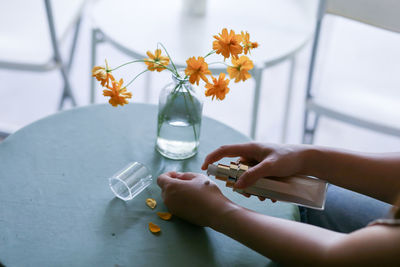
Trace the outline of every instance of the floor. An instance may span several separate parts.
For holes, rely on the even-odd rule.
[[[345,20],[331,17],[326,20],[326,34],[322,36],[321,55],[318,60],[316,86],[330,88],[334,85],[353,85],[358,81],[367,92],[377,93],[376,88],[379,88],[379,94],[400,100],[400,64],[400,37],[390,33],[381,33],[374,28]],[[17,72],[1,69],[0,74],[0,129],[14,131],[44,117],[56,112],[62,87],[60,74],[56,71],[43,73]],[[263,142],[281,142],[282,122],[289,64],[285,63],[264,71],[261,102],[256,140]],[[400,151],[400,139],[371,132],[326,119],[322,119],[315,140],[316,144],[366,151]],[[243,85],[232,87],[228,98],[222,102],[213,102],[207,99],[204,105],[204,114],[219,120],[246,134],[250,132],[250,116],[252,108],[253,80]],[[88,105],[89,99],[90,65],[89,61],[90,49],[90,21],[83,20],[81,36],[71,74],[73,90],[79,106]],[[300,143],[302,127],[306,75],[310,52],[310,44],[297,56],[297,62],[288,133],[288,143]],[[150,77],[143,77],[135,82],[133,102],[157,103],[159,90],[170,80],[168,73],[152,73]],[[105,57],[114,62],[123,62],[128,58],[106,43],[99,48],[99,63]],[[144,90],[147,78],[151,80],[149,92]],[[98,89],[97,102],[106,102]]]

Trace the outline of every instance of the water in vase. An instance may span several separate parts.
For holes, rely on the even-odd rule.
[[[199,143],[199,139],[201,120],[202,104],[193,98],[189,101],[188,95],[183,93],[182,94],[178,93],[170,103],[164,106],[160,107],[158,122],[158,134],[156,147],[159,152],[166,157],[173,159],[183,159],[188,158],[196,154]]]

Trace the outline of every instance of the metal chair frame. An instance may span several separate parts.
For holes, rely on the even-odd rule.
[[[64,83],[62,94],[58,108],[59,111],[64,107],[65,101],[69,99],[74,107],[76,105],[76,101],[72,92],[69,77],[69,73],[72,65],[81,24],[81,11],[73,23],[74,25],[74,30],[72,42],[69,51],[68,59],[65,63],[61,56],[55,28],[54,19],[50,0],[44,0],[51,41],[53,52],[53,57],[47,62],[43,64],[22,63],[18,63],[6,61],[0,61],[0,68],[11,70],[41,72],[50,71],[55,69],[59,69]],[[6,138],[10,133],[4,131],[0,131],[0,136]]]
[[[52,46],[53,52],[53,58],[47,62],[43,64],[19,63],[12,62],[6,61],[0,61],[0,68],[12,70],[26,71],[41,72],[50,71],[54,69],[59,69],[61,73],[64,84],[63,93],[60,101],[59,108],[60,109],[63,107],[65,100],[70,99],[73,105],[75,106],[76,102],[71,90],[71,87],[68,75],[72,65],[75,52],[76,48],[77,39],[78,39],[81,21],[81,15],[78,16],[74,22],[74,29],[73,38],[70,49],[68,60],[66,63],[62,60],[59,47],[59,43],[57,40],[57,35],[55,29],[54,20],[50,0],[44,0],[46,10],[46,14],[48,23]]]
[[[320,0],[317,12],[317,17],[310,61],[307,80],[305,105],[302,142],[306,144],[312,144],[314,141],[315,133],[317,129],[320,118],[324,116],[360,127],[372,130],[393,136],[400,137],[400,128],[393,126],[389,126],[385,124],[366,120],[345,112],[341,112],[319,104],[314,101],[314,97],[312,93],[312,85],[313,81],[319,41],[324,17],[326,12],[325,11],[327,7],[327,0]]]

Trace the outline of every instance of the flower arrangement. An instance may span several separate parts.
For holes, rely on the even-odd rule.
[[[103,95],[110,98],[109,103],[115,107],[124,105],[128,103],[128,99],[132,98],[132,93],[127,91],[127,87],[131,84],[143,73],[149,71],[155,71],[160,72],[166,70],[171,71],[173,78],[172,86],[167,86],[160,92],[156,148],[163,156],[172,159],[183,159],[188,158],[196,154],[199,143],[199,136],[201,123],[202,103],[192,85],[197,85],[201,82],[205,82],[205,96],[220,100],[224,100],[229,91],[229,84],[231,78],[236,82],[245,81],[251,77],[250,71],[254,66],[252,61],[246,56],[253,49],[259,46],[257,42],[251,42],[249,33],[245,32],[238,34],[231,30],[224,28],[221,33],[215,35],[211,51],[204,56],[192,57],[186,60],[186,68],[182,71],[178,71],[171,57],[163,45],[159,43],[154,53],[147,51],[148,58],[130,61],[112,69],[106,61],[106,66],[95,66],[92,71],[92,76],[96,78],[104,88]],[[139,62],[143,63],[148,67],[135,76],[130,82],[125,85],[123,79],[118,80],[112,75],[116,70],[124,66]],[[229,80],[224,72],[220,73],[218,77],[214,77],[209,69],[210,64],[225,64]],[[206,63],[206,59],[214,53],[221,54],[224,58],[223,62]],[[226,64],[226,59],[231,59],[231,64]]]
[[[192,84],[198,85],[201,79],[205,84],[205,96],[215,98],[219,100],[223,100],[229,91],[229,81],[233,78],[235,83],[248,80],[251,76],[249,72],[254,66],[252,61],[246,56],[253,49],[260,45],[256,42],[251,42],[249,33],[241,31],[241,34],[236,34],[234,30],[228,31],[225,27],[220,34],[214,36],[215,39],[212,45],[213,50],[204,56],[192,57],[186,60],[187,66],[184,72],[184,78],[178,71],[172,59],[163,45],[159,43],[154,53],[147,51],[148,58],[127,62],[113,69],[109,67],[107,61],[105,66],[95,66],[92,70],[92,76],[96,78],[104,88],[103,95],[110,98],[109,102],[113,107],[122,106],[128,103],[128,99],[132,98],[132,93],[127,91],[127,87],[143,73],[149,71],[155,71],[160,72],[164,70],[168,70],[175,76],[184,81],[188,81]],[[126,65],[139,62],[145,63],[147,68],[134,77],[126,86],[122,78],[118,81],[113,77],[113,72]],[[227,78],[225,73],[220,73],[218,77],[214,77],[208,67],[210,64],[223,64],[227,66],[227,71],[230,79]],[[206,63],[206,58],[214,53],[221,54],[224,58],[223,62]],[[230,58],[231,60],[231,65],[224,62]],[[162,55],[162,51],[158,46],[162,48],[167,56]],[[210,82],[207,76],[211,78]]]

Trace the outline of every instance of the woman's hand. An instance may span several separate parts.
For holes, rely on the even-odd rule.
[[[192,223],[203,226],[210,226],[216,223],[221,216],[230,209],[236,207],[233,203],[223,196],[216,184],[203,175],[195,173],[187,173],[167,172],[158,177],[157,182],[162,190],[162,197],[166,205],[171,213]]]
[[[250,143],[240,144],[222,146],[208,155],[205,160],[202,166],[203,171],[207,169],[208,165],[213,163],[225,157],[240,157],[240,161],[245,164],[252,166],[249,170],[244,173],[236,183],[235,187],[240,189],[245,188],[255,183],[259,178],[271,176],[280,177],[284,177],[296,174],[306,174],[305,167],[305,157],[308,146],[304,145],[280,145],[272,144]]]

